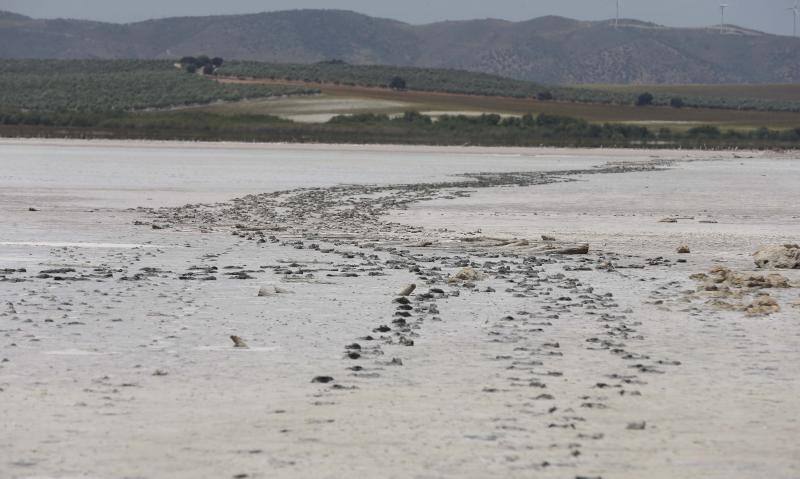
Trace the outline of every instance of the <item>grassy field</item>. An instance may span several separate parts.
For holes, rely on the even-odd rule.
[[[411,110],[432,114],[449,113],[518,115],[543,113],[581,118],[591,122],[602,122],[644,124],[652,128],[669,127],[678,130],[704,124],[711,124],[727,129],[751,129],[763,127],[778,129],[794,128],[800,126],[800,113],[745,110],[726,110],[711,108],[638,107],[631,105],[597,104],[553,101],[540,101],[528,98],[512,98],[415,91],[395,91],[390,89],[275,80],[246,80],[224,79],[219,81],[229,84],[260,84],[286,87],[301,86],[322,91],[322,96],[284,100],[250,101],[207,106],[206,111],[224,114],[237,114],[246,113],[274,115],[297,120],[325,121],[332,116],[349,113],[364,113],[397,114]],[[350,104],[350,111],[342,111],[343,104]],[[707,88],[699,85],[700,90]]]

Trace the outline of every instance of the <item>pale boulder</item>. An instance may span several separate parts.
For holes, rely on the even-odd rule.
[[[760,268],[769,269],[800,269],[800,245],[794,244],[788,244],[784,245],[773,245],[760,248],[754,255],[755,264]]]

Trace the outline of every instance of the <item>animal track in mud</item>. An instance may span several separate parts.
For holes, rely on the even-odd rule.
[[[413,367],[414,347],[425,338],[425,323],[442,320],[439,300],[477,295],[499,295],[525,305],[525,310],[486,319],[486,339],[505,352],[491,359],[506,375],[504,384],[476,385],[476,390],[488,394],[501,394],[511,410],[520,411],[532,421],[523,425],[521,418],[509,417],[498,423],[496,436],[522,434],[531,429],[563,429],[574,431],[576,441],[602,441],[608,434],[591,430],[591,416],[608,408],[607,391],[624,397],[642,395],[637,388],[646,384],[639,376],[665,372],[661,368],[677,364],[667,359],[654,360],[632,346],[644,339],[610,293],[600,293],[580,279],[563,274],[664,265],[663,261],[642,260],[627,266],[619,264],[619,256],[602,254],[594,258],[557,254],[579,251],[570,247],[554,247],[552,239],[539,243],[527,241],[508,243],[474,235],[466,237],[449,232],[436,232],[382,220],[386,213],[425,201],[469,196],[471,190],[501,186],[532,186],[571,180],[576,175],[653,171],[656,165],[635,166],[612,166],[599,169],[538,173],[472,174],[460,181],[431,184],[313,188],[253,195],[224,203],[157,209],[139,209],[155,223],[169,225],[171,229],[197,228],[203,231],[225,231],[261,246],[311,250],[342,259],[312,268],[301,264],[262,266],[288,281],[309,281],[332,277],[339,281],[362,276],[383,276],[394,270],[403,270],[416,276],[415,288],[405,288],[396,296],[387,298],[385,312],[364,335],[342,346],[344,377],[359,381],[379,378],[389,366]],[[581,381],[570,377],[561,366],[573,356],[589,361],[596,353],[609,353],[619,360],[612,369],[581,387],[575,397],[562,397],[552,391],[553,382]],[[549,335],[578,315],[593,317],[592,330],[579,332],[580,347],[565,347]],[[577,443],[555,447],[551,453],[560,459],[541,463],[540,467],[576,467],[572,461],[587,447]],[[336,379],[324,374],[312,379],[322,388],[357,395],[357,385],[348,379]],[[454,280],[456,270],[469,268],[486,277]],[[247,280],[257,273],[238,269],[227,276]],[[195,274],[216,275],[219,271],[199,268]],[[578,409],[588,416],[575,414]]]

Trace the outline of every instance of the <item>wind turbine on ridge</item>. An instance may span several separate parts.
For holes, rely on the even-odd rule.
[[[797,23],[798,15],[800,12],[800,0],[796,0],[794,6],[786,9],[792,11],[794,23],[793,24],[793,36],[796,37],[797,35]]]
[[[721,13],[721,17],[720,30],[721,33],[724,33],[725,29],[725,20],[724,22],[725,9],[729,7],[729,5],[724,3],[719,5]]]
[[[615,29],[618,28],[619,24],[620,16],[620,11],[621,7],[620,4],[620,0],[616,0],[616,10],[615,25]]]

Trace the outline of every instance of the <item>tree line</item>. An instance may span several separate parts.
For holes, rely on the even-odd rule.
[[[306,124],[264,115],[233,114],[227,115],[198,111],[164,111],[142,114],[119,112],[34,112],[0,110],[0,135],[90,137],[191,140],[196,141],[264,141],[354,143],[382,143],[448,145],[611,147],[685,148],[795,148],[800,142],[800,128],[789,130],[774,130],[766,128],[749,131],[725,130],[712,126],[698,126],[685,131],[666,128],[654,130],[644,126],[611,123],[597,124],[570,117],[543,114],[508,117],[492,114],[474,116],[458,115],[444,115],[436,118],[412,111],[395,117],[377,114],[364,114],[335,117],[325,124]]]

